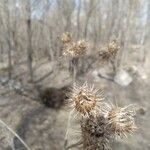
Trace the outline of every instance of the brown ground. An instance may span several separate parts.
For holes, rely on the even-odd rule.
[[[2,86],[1,84],[0,89],[1,94],[0,99],[0,118],[19,134],[29,146],[33,150],[63,150],[64,139],[69,111],[65,108],[57,109],[47,108],[42,104],[28,97],[19,95],[14,92],[15,91],[9,90],[7,86]],[[136,133],[132,136],[130,136],[126,139],[122,140],[118,140],[113,146],[113,150],[150,150],[150,144],[149,142],[150,138],[150,129],[149,131],[150,123],[150,101],[149,103],[150,95],[150,84],[148,78],[144,80],[139,77],[138,75],[134,76],[133,81],[130,85],[126,87],[122,87],[118,85],[113,82],[102,79],[95,80],[91,73],[88,73],[84,79],[81,76],[80,80],[83,81],[87,80],[91,83],[95,83],[96,87],[102,87],[104,90],[108,99],[114,103],[116,103],[122,106],[131,104],[129,103],[137,104],[139,108],[142,108],[140,112],[138,113],[136,118],[137,124],[139,128]],[[42,85],[45,85],[45,87],[61,87],[70,83],[71,81],[69,74],[66,70],[62,69],[59,71],[57,68],[51,75],[42,80]],[[40,68],[39,65],[35,71],[37,76],[36,78],[37,80],[39,74],[42,73],[39,77],[43,77],[52,70],[51,64],[43,62]],[[27,78],[26,68],[22,64],[16,69],[26,71],[20,77],[22,82],[24,82],[24,78]],[[23,150],[23,147],[17,139],[15,139],[16,150]],[[19,74],[19,70],[15,72]],[[4,148],[9,149],[8,147]],[[7,91],[9,92],[5,93]]]

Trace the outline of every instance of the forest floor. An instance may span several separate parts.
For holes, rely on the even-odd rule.
[[[30,96],[28,97],[17,93],[12,90],[6,84],[5,86],[1,84],[0,87],[0,118],[15,131],[17,132],[32,150],[63,150],[64,146],[65,134],[67,127],[67,122],[69,114],[69,109],[66,107],[62,107],[59,109],[50,108],[37,101],[32,99]],[[84,78],[84,80],[81,76],[80,80],[83,82],[87,80],[91,83],[94,83],[96,88],[103,88],[105,92],[106,96],[112,103],[117,104],[121,106],[125,106],[131,104],[136,104],[140,111],[137,114],[136,119],[138,130],[131,136],[126,139],[122,140],[122,139],[116,141],[113,145],[113,149],[122,150],[150,150],[150,144],[149,142],[150,138],[150,99],[150,83],[149,78],[142,79],[138,76],[133,76],[133,80],[131,84],[125,87],[123,87],[113,82],[97,77],[90,71]],[[45,61],[35,65],[35,75],[38,83],[42,82],[41,84],[47,87],[62,87],[66,85],[69,85],[72,81],[68,71],[64,69],[56,69],[55,72],[52,72],[52,64]],[[20,77],[19,81],[21,81],[23,85],[26,85],[25,81],[27,80],[28,76],[26,68],[24,64],[18,66],[15,74],[16,78]],[[16,150],[26,150],[15,137],[14,141]],[[7,144],[4,147],[3,140],[0,144],[0,149],[4,149],[8,150],[10,149]],[[1,79],[5,77],[2,72]],[[19,73],[19,70],[24,71]],[[148,77],[150,74],[147,74]],[[36,69],[36,65],[38,66]],[[72,140],[71,138],[68,140]]]

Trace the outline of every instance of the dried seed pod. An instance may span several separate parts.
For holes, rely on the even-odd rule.
[[[117,40],[114,40],[112,41],[107,45],[101,48],[101,50],[99,52],[99,56],[102,61],[108,61],[113,58],[115,58],[120,47],[118,44]]]
[[[111,55],[116,56],[117,53],[120,47],[118,44],[117,40],[115,40],[111,41],[108,45],[108,51]]]
[[[66,45],[66,47],[64,49],[64,55],[65,55],[68,56],[66,55],[73,57],[80,57],[86,54],[86,50],[87,46],[85,42],[86,41],[78,41],[77,43],[73,42],[70,43]]]
[[[70,43],[72,41],[72,37],[70,33],[68,32],[65,33],[64,32],[61,38],[61,41],[65,44]]]
[[[115,107],[111,104],[106,103],[102,101],[105,97],[101,94],[98,94],[98,90],[94,90],[94,87],[89,87],[86,82],[83,86],[74,86],[70,95],[70,102],[72,103],[73,109],[73,113],[75,109],[80,116],[82,116],[78,118],[80,123],[81,129],[81,136],[82,140],[81,141],[83,150],[97,150],[95,149],[104,150],[111,150],[111,141],[116,137],[123,137],[128,135],[126,134],[131,134],[136,129],[135,120],[134,122],[135,111],[134,107],[130,107],[134,105],[132,105],[123,108],[119,107]]]
[[[65,56],[69,56],[74,57],[75,53],[74,48],[75,50],[75,45],[77,45],[73,42],[66,44],[63,51],[63,55]]]
[[[118,107],[114,107],[116,108],[112,108],[109,112],[107,117],[109,126],[110,126],[110,130],[117,136],[124,137],[122,136],[127,136],[127,133],[131,134],[132,132],[133,134],[133,130],[134,132],[136,128],[134,119],[135,113],[135,111],[130,109],[129,108],[129,107],[122,108]]]
[[[98,92],[100,90],[94,90],[94,89],[93,85],[92,87],[88,87],[87,83],[86,83],[84,84],[82,85],[84,86],[80,86],[74,85],[74,86],[70,95],[70,102],[71,102],[73,107],[77,112],[83,116],[87,116],[87,117],[91,114],[95,114],[95,116],[97,111],[100,107],[100,105],[101,101],[105,98],[104,97],[101,92],[99,95]]]
[[[79,50],[77,51],[83,52],[80,54],[82,54],[86,53],[84,51],[87,47],[87,43],[83,40],[79,40],[81,41],[78,41],[77,45]]]
[[[106,126],[107,128],[107,123],[104,117],[102,116],[91,116],[88,118],[86,118],[81,121],[81,127],[83,142],[83,149],[94,150],[92,149],[109,150],[111,149],[110,146],[110,141],[111,135],[107,129]]]

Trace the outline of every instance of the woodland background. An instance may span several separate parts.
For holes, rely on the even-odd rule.
[[[150,54],[149,50],[150,46],[150,0],[1,0],[0,3],[0,118],[19,134],[26,142],[32,150],[59,150],[63,149],[63,145],[66,128],[67,117],[69,112],[63,105],[63,95],[62,91],[72,85],[72,78],[68,68],[69,60],[63,56],[62,44],[60,38],[63,33],[70,32],[76,41],[84,39],[88,44],[88,53],[80,60],[78,76],[78,82],[88,81],[90,83],[94,83],[96,87],[103,88],[108,98],[111,101],[120,105],[128,105],[131,103],[137,104],[139,108],[137,119],[138,131],[131,137],[127,139],[118,141],[113,145],[114,149],[125,150],[150,150],[150,144],[149,142],[150,136],[149,128],[150,124],[150,104],[149,100],[150,96],[150,81],[148,77],[150,74]],[[110,64],[103,64],[99,59],[97,52],[106,44],[114,38],[118,40],[120,48],[116,61],[116,68],[114,71]],[[16,138],[12,137],[14,146],[16,150],[25,149]],[[0,142],[1,149],[10,149],[10,143],[5,143],[2,139]]]

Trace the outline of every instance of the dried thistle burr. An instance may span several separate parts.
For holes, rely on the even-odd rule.
[[[86,51],[85,51],[87,47],[87,43],[83,40],[81,40],[77,42],[78,51],[79,51],[81,55],[84,55]]]
[[[135,114],[135,111],[132,104],[126,107],[120,108],[122,107],[113,106],[109,104],[102,100],[105,100],[104,94],[103,96],[102,93],[99,94],[98,90],[94,90],[94,87],[89,87],[86,82],[83,86],[74,86],[74,87],[71,94],[70,95],[70,101],[73,107],[73,110],[76,110],[78,116],[79,116],[81,131],[81,138],[82,146],[81,146],[83,150],[111,150],[111,144],[114,139],[118,137],[123,138],[123,137],[127,137],[127,134],[131,134],[135,131],[136,127],[134,118]]]
[[[94,86],[89,87],[87,84],[88,83],[85,83],[81,86],[74,85],[74,86],[70,95],[70,101],[72,105],[72,106],[75,110],[76,112],[82,116],[86,116],[87,117],[91,115],[92,113],[92,115],[96,115],[97,112],[100,106],[100,104],[104,98],[101,91],[99,94],[98,91],[100,90],[94,89]]]
[[[70,33],[68,32],[65,33],[64,32],[61,38],[62,43],[63,41],[64,46],[63,50],[64,49],[63,55],[68,56],[74,57],[72,58],[79,57],[85,55],[87,46],[87,44],[84,40],[80,40],[76,42],[74,42]]]
[[[136,112],[132,109],[130,109],[130,105],[129,107],[125,107],[123,108],[119,107],[115,107],[111,109],[108,113],[107,120],[108,118],[108,122],[111,132],[113,132],[115,136],[124,137],[124,136],[127,137],[127,134],[131,134],[135,131],[136,127],[134,119],[135,113]]]
[[[117,40],[114,39],[114,40],[109,43],[108,45],[108,49],[109,53],[113,55],[114,57],[116,55],[120,47],[117,41]]]
[[[68,56],[70,60],[69,61],[69,71],[70,71],[73,78],[73,81],[74,83],[77,77],[78,69],[79,58],[84,56],[86,54],[87,44],[84,40],[80,40],[76,42],[74,42],[72,38],[70,33],[67,32],[63,34],[61,40],[63,43],[63,56]]]
[[[68,43],[64,49],[64,53],[63,53],[65,56],[69,56],[73,58],[75,58],[83,56],[87,53],[86,52],[87,45],[85,41],[82,40],[75,43],[75,42]]]
[[[109,45],[104,46],[99,52],[99,56],[103,61],[107,61],[112,59],[116,57],[118,50],[119,52],[120,47],[117,41],[118,40],[113,40],[109,43],[107,44]]]
[[[106,119],[102,116],[90,116],[90,117],[85,119],[81,121],[82,140],[83,144],[83,149],[86,150],[110,150],[110,143],[111,135],[108,129],[107,128],[107,124]]]
[[[61,38],[61,42],[62,40],[63,44],[67,44],[71,42],[72,41],[72,37],[70,33],[68,32],[65,33],[64,32]]]

